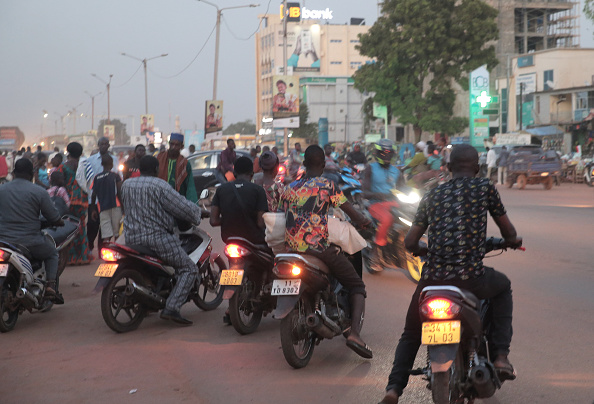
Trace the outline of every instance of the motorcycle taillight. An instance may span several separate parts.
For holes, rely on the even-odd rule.
[[[302,271],[300,267],[291,263],[287,262],[280,262],[275,265],[273,269],[273,273],[278,276],[284,278],[292,277],[296,277],[300,275]]]
[[[455,318],[459,313],[461,309],[461,306],[447,299],[443,298],[434,298],[425,301],[421,304],[420,309],[422,315],[429,319],[438,320],[443,320]]]
[[[0,262],[5,262],[9,261],[10,257],[11,257],[11,253],[8,252],[3,250],[0,250]]]
[[[250,254],[250,251],[238,245],[234,244],[227,244],[225,248],[225,254],[230,258],[240,258],[246,256]]]
[[[111,262],[115,262],[122,258],[123,258],[123,256],[117,252],[107,248],[102,248],[100,254],[101,254],[101,258],[105,261]]]

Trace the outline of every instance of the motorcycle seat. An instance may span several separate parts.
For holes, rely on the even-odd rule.
[[[28,248],[23,245],[15,243],[1,242],[0,240],[0,247],[5,247],[14,250],[19,253],[25,256],[29,262],[30,262],[34,260]]]
[[[132,249],[141,254],[153,257],[158,258],[157,254],[151,249],[150,248],[143,245],[127,245],[127,247]]]

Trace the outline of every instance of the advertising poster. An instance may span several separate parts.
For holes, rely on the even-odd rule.
[[[293,48],[293,52],[289,57],[287,61],[287,67],[293,68],[293,72],[320,72],[320,61],[319,57],[320,47],[320,24],[309,25],[287,24],[287,46],[289,50]]]
[[[216,132],[222,132],[223,128],[223,100],[212,100],[206,101],[205,116],[205,133],[208,134]]]
[[[148,131],[149,132],[154,132],[154,115],[152,114],[148,114],[144,115],[141,115],[141,119],[140,132],[142,136],[146,136]]]
[[[108,138],[110,141],[114,141],[115,139],[115,126],[113,125],[104,125],[104,132],[103,136]]]
[[[273,99],[272,112],[274,120],[273,126],[277,128],[295,128],[299,127],[299,76],[274,75],[273,78]]]

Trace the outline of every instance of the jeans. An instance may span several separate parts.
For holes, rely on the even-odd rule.
[[[418,304],[419,295],[424,287],[436,285],[452,285],[471,292],[479,299],[491,299],[492,313],[492,323],[493,329],[490,344],[494,347],[494,354],[508,354],[513,332],[512,325],[512,316],[513,306],[511,284],[506,275],[486,266],[484,275],[474,279],[445,281],[421,280],[414,293],[407,314],[404,330],[397,347],[391,373],[388,380],[387,390],[394,389],[400,397],[409,380],[409,371],[412,367],[421,343],[421,320],[419,315]]]
[[[36,240],[32,243],[22,243],[29,251],[34,259],[43,261],[45,265],[46,277],[47,281],[55,281],[57,277],[59,256],[56,248],[44,240]]]

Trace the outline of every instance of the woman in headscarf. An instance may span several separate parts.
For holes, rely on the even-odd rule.
[[[80,158],[83,151],[83,146],[75,141],[67,145],[68,156],[66,162],[60,165],[57,170],[63,174],[65,179],[65,186],[68,192],[70,200],[70,208],[69,213],[76,217],[80,220],[80,227],[78,236],[72,241],[69,248],[67,265],[85,265],[90,263],[90,253],[88,245],[87,236],[86,216],[88,208],[88,197],[87,193],[83,191],[76,180],[76,174]]]

